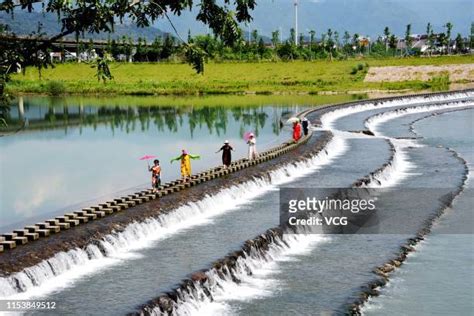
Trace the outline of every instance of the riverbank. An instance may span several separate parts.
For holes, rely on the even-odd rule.
[[[405,58],[390,58],[376,59],[372,58],[352,59],[331,62],[326,60],[283,62],[245,62],[207,63],[205,75],[197,75],[189,65],[172,63],[112,63],[110,66],[114,79],[106,83],[99,82],[95,76],[95,69],[88,64],[79,64],[71,63],[58,65],[54,68],[43,70],[40,78],[37,70],[33,68],[26,69],[25,74],[14,75],[6,90],[15,95],[31,93],[56,95],[65,94],[124,95],[182,95],[225,94],[328,94],[395,92],[405,92],[427,90],[449,90],[450,84],[459,85],[474,84],[470,72],[468,77],[450,81],[442,78],[442,73],[432,72],[429,78],[398,81],[365,81],[366,75],[372,67],[401,66],[443,66],[443,72],[449,65],[474,64],[474,56],[444,56],[432,58],[419,57]]]

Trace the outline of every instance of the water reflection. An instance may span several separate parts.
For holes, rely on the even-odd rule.
[[[225,135],[227,131],[230,111],[232,120],[240,123],[240,131],[241,135],[249,128],[257,134],[271,118],[272,132],[276,135],[280,134],[281,127],[280,117],[292,114],[293,108],[290,112],[285,108],[281,111],[265,111],[264,107],[240,107],[230,108],[215,106],[193,107],[159,106],[112,106],[114,107],[81,104],[77,105],[66,105],[63,98],[46,98],[49,104],[47,105],[34,98],[19,97],[17,101],[12,104],[6,120],[9,126],[0,128],[2,133],[15,132],[22,130],[63,129],[67,134],[69,127],[79,127],[79,133],[82,134],[82,127],[91,127],[96,131],[98,124],[105,124],[113,134],[118,130],[128,133],[138,131],[144,132],[149,131],[151,127],[155,127],[158,131],[176,133],[186,125],[189,127],[189,134],[192,139],[196,129],[206,127],[209,134]]]
[[[1,130],[0,147],[1,186],[0,191],[0,231],[4,231],[37,221],[122,194],[150,186],[150,176],[145,163],[137,159],[146,154],[157,155],[161,161],[163,181],[179,178],[179,167],[168,162],[183,149],[201,155],[202,159],[193,161],[193,173],[221,164],[220,155],[214,153],[227,138],[235,149],[234,159],[246,156],[247,146],[241,136],[248,131],[252,131],[257,135],[259,151],[291,138],[290,127],[280,125],[282,120],[314,103],[299,101],[293,96],[280,104],[273,99],[249,98],[256,102],[230,106],[243,100],[238,98],[215,98],[175,99],[169,102],[160,98],[127,97],[123,98],[76,98],[23,97],[14,101],[9,112],[8,127]],[[344,101],[323,99],[325,103]],[[306,100],[314,102],[317,98],[311,97]]]

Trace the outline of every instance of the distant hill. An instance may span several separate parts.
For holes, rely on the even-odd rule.
[[[403,36],[407,24],[412,23],[412,32],[416,34],[424,33],[428,22],[432,23],[435,32],[442,31],[445,23],[449,21],[453,23],[454,27],[452,31],[453,37],[459,32],[465,36],[469,34],[471,24],[474,20],[474,0],[299,0],[299,31],[307,35],[310,30],[315,30],[318,37],[329,28],[340,33],[341,38],[344,31],[372,37],[382,34],[384,27],[388,26],[393,33]],[[294,11],[293,0],[258,0],[256,9],[251,13],[254,18],[250,25],[250,30],[256,29],[261,36],[268,42],[272,31],[280,29],[284,39],[289,38],[289,31],[294,25]],[[56,32],[61,28],[57,23],[56,15],[52,14],[44,16],[40,13],[32,13],[18,12],[13,21],[4,13],[0,13],[0,23],[6,23],[11,24],[13,30],[19,33],[27,34],[35,29],[41,20],[47,33]],[[118,25],[112,38],[120,37],[126,34],[136,38],[143,37],[150,41],[166,32],[174,34],[168,21],[161,19],[155,23],[154,27],[141,29],[131,25]],[[186,11],[180,16],[170,16],[182,38],[186,38],[189,30],[192,35],[209,33],[207,26],[195,20],[197,8],[192,12]],[[108,34],[94,34],[93,38],[108,39]],[[248,32],[249,27],[241,24],[244,34]],[[216,0],[222,4],[223,0]]]
[[[61,24],[58,24],[57,16],[54,14],[44,14],[37,12],[16,12],[13,19],[9,15],[2,12],[0,15],[0,23],[9,25],[12,31],[18,34],[27,35],[37,30],[40,22],[42,26],[41,30],[48,35],[53,35],[58,34],[61,30]],[[106,40],[110,37],[112,39],[120,38],[125,35],[132,37],[135,41],[140,37],[146,39],[148,43],[152,41],[157,37],[165,37],[168,33],[162,31],[155,27],[141,28],[128,24],[120,24],[115,26],[114,33],[87,33],[83,36],[88,39],[102,40]],[[74,34],[69,37],[74,38]]]

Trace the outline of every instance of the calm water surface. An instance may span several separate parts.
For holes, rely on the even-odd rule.
[[[279,125],[281,121],[312,104],[338,101],[326,97],[322,100],[291,101],[274,98],[250,97],[176,99],[165,99],[152,97],[96,98],[67,97],[63,98],[39,97],[25,97],[11,104],[9,128],[3,131],[6,136],[0,137],[0,165],[1,169],[0,196],[0,231],[5,231],[38,221],[100,201],[150,186],[150,177],[146,162],[137,159],[144,155],[156,155],[161,160],[163,181],[179,178],[179,163],[170,164],[170,159],[179,155],[182,149],[187,149],[190,153],[201,155],[201,159],[192,161],[193,173],[221,164],[221,155],[215,153],[227,139],[235,149],[234,159],[246,156],[248,148],[242,138],[244,132],[251,131],[257,135],[258,149],[262,150],[289,139],[291,135],[289,127]],[[21,129],[24,121],[28,125]]]

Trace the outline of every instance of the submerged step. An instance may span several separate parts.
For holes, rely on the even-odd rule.
[[[14,241],[2,241],[4,242],[0,242],[0,246],[4,249],[12,249],[16,247],[16,242]]]

